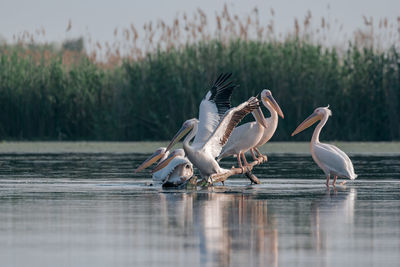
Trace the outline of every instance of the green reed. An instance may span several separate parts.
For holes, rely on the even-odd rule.
[[[323,134],[327,140],[354,140],[371,141],[400,139],[399,105],[400,101],[400,58],[395,49],[382,52],[351,46],[342,56],[333,48],[326,48],[298,40],[275,43],[237,40],[226,43],[216,40],[189,45],[183,48],[153,53],[140,60],[127,60],[120,66],[111,69],[100,66],[83,55],[67,67],[63,62],[63,55],[55,54],[46,59],[43,53],[40,60],[35,60],[33,55],[22,55],[17,49],[0,55],[0,135],[4,139],[121,140],[163,140],[171,138],[184,120],[197,116],[199,103],[218,72],[233,72],[234,81],[241,85],[234,91],[232,102],[235,106],[267,87],[271,90],[285,113],[285,119],[280,121],[274,140],[304,140],[310,137],[306,134],[291,138],[290,134],[298,124],[318,106],[331,105],[333,116]]]

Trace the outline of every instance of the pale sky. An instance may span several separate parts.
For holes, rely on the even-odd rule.
[[[375,22],[382,18],[386,17],[392,22],[397,22],[397,18],[400,14],[400,0],[336,0],[332,1],[326,0],[304,0],[300,1],[278,0],[270,0],[266,1],[258,0],[232,1],[206,0],[153,0],[129,1],[115,0],[111,1],[99,0],[70,0],[66,1],[58,0],[0,0],[0,36],[11,43],[14,34],[18,34],[26,30],[32,33],[41,28],[46,30],[45,41],[61,41],[67,38],[90,35],[92,39],[104,42],[114,40],[113,33],[116,27],[128,27],[132,23],[140,29],[145,22],[162,19],[170,23],[175,16],[184,12],[191,14],[199,7],[205,12],[213,24],[216,11],[222,11],[224,3],[227,3],[231,11],[240,15],[247,15],[255,6],[259,7],[261,20],[268,21],[270,8],[275,9],[275,25],[278,32],[285,32],[289,29],[293,29],[293,21],[295,17],[303,19],[308,9],[312,12],[314,18],[328,17],[332,22],[337,19],[347,32],[351,32],[355,29],[363,26],[363,15],[374,18]],[[69,20],[73,21],[71,31],[66,32],[67,25]]]

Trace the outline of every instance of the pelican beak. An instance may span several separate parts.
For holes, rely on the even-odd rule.
[[[176,157],[176,154],[172,154],[168,156],[167,159],[166,159],[157,165],[152,171],[152,173],[154,173],[162,169],[167,166],[172,159]]]
[[[155,152],[140,165],[134,172],[136,173],[146,168],[151,165],[155,162],[159,160],[164,154],[165,153],[161,153],[163,152],[158,150]]]
[[[312,125],[316,122],[321,119],[321,116],[316,113],[313,113],[301,123],[292,134],[291,136],[293,136],[297,134],[306,129]]]
[[[184,124],[182,127],[176,134],[171,141],[166,150],[167,151],[168,151],[180,140],[193,128],[193,125],[189,125],[189,126]]]
[[[253,113],[257,121],[258,122],[265,128],[267,128],[266,120],[261,109],[261,107],[257,107],[259,108],[253,111],[255,112]]]
[[[264,97],[264,101],[268,102],[272,105],[273,109],[277,112],[280,117],[284,118],[284,115],[280,107],[276,101],[273,97],[272,95],[266,95],[268,96]]]

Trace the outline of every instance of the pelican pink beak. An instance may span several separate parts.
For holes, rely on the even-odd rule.
[[[317,121],[322,119],[322,117],[321,115],[314,112],[301,123],[291,135],[292,136],[296,135],[297,134],[311,126]]]
[[[148,167],[160,159],[165,153],[166,152],[162,149],[159,149],[156,151],[140,165],[134,172],[136,173],[143,170],[144,169]]]
[[[152,171],[152,173],[154,173],[162,169],[168,165],[172,159],[176,157],[177,155],[174,153],[172,153],[167,157],[168,158],[158,164]]]
[[[167,151],[168,151],[178,142],[188,133],[191,131],[194,126],[192,124],[184,123],[180,130],[178,131],[171,141],[166,150]]]
[[[263,100],[266,102],[270,103],[272,107],[278,114],[281,118],[284,118],[284,115],[280,107],[272,95],[273,94],[267,94],[264,98]]]

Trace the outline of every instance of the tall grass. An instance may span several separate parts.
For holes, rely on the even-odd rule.
[[[241,85],[234,92],[232,102],[236,105],[267,88],[271,90],[285,113],[285,119],[281,120],[273,140],[305,140],[309,138],[307,134],[289,137],[295,127],[318,106],[331,105],[333,116],[323,134],[325,139],[332,140],[365,141],[400,140],[400,58],[397,43],[389,38],[393,45],[380,45],[386,29],[391,27],[385,19],[381,24],[382,31],[372,30],[373,24],[367,19],[365,29],[357,31],[355,37],[341,46],[327,44],[324,36],[329,35],[328,22],[321,20],[321,27],[316,30],[311,25],[312,16],[309,12],[302,23],[295,19],[293,32],[284,36],[275,33],[273,19],[266,25],[261,25],[257,8],[245,19],[232,14],[226,8],[216,16],[217,27],[214,33],[209,30],[208,19],[200,9],[193,18],[175,19],[170,26],[161,21],[155,25],[146,23],[142,39],[133,24],[127,29],[116,29],[116,45],[95,43],[96,50],[86,52],[69,40],[61,50],[45,44],[36,44],[28,34],[29,41],[20,40],[14,45],[4,45],[0,50],[0,138],[26,140],[165,140],[171,138],[183,121],[198,115],[198,105],[211,82],[219,72],[233,72],[234,81]],[[121,33],[124,41],[117,39]]]

